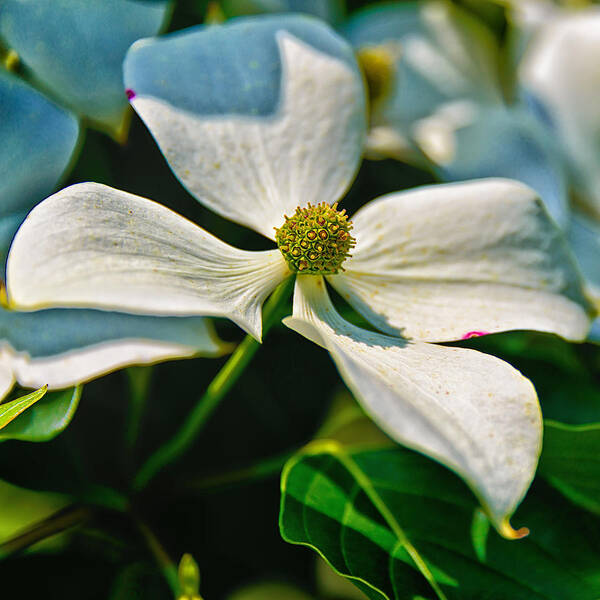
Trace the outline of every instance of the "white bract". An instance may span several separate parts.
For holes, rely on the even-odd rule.
[[[29,352],[16,350],[6,341],[0,342],[0,401],[11,391],[15,384],[25,388],[37,388],[47,385],[50,390],[65,388],[89,381],[118,369],[134,365],[148,365],[163,361],[197,356],[216,357],[223,355],[231,349],[229,345],[222,342],[215,334],[210,323],[198,321],[194,325],[198,329],[196,340],[189,344],[152,338],[150,334],[146,337],[125,337],[121,339],[112,339],[44,356],[31,356]],[[39,330],[33,334],[44,335]]]
[[[478,334],[526,328],[555,333],[576,341],[585,337],[589,324],[587,305],[563,239],[532,189],[512,180],[490,179],[397,192],[370,202],[353,217],[356,246],[337,274],[297,274],[292,315],[284,324],[328,350],[348,386],[377,423],[394,439],[437,459],[460,474],[478,496],[498,530],[507,537],[519,537],[507,521],[532,481],[540,451],[542,426],[536,394],[530,382],[505,362],[473,350],[432,345]],[[269,28],[281,66],[279,101],[269,114],[191,110],[180,105],[180,97],[158,97],[136,84],[133,106],[147,123],[172,168],[191,193],[219,213],[272,238],[296,208],[322,202],[333,205],[350,185],[359,164],[366,128],[364,90],[350,48],[328,28],[307,18],[240,19],[237,23],[134,45],[126,62],[126,77],[158,47],[151,80],[156,82],[181,66],[166,61],[169,43],[179,44],[178,60],[185,60],[184,43],[193,50],[199,67],[216,70],[223,66],[202,62],[202,50],[243,30],[248,40]],[[8,262],[9,300],[22,308],[63,305],[107,308],[159,315],[210,315],[230,318],[258,340],[261,336],[261,303],[279,283],[293,274],[279,249],[251,252],[231,247],[198,226],[157,203],[98,184],[84,183],[62,190],[34,209],[16,236]],[[367,331],[344,321],[329,298],[326,281],[382,333]],[[233,89],[242,77],[251,77],[246,87],[253,91],[251,74],[273,66],[273,60],[247,65],[243,49],[235,55],[240,67],[230,74]],[[318,48],[305,39],[319,36]]]

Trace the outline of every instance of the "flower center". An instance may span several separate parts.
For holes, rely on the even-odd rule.
[[[337,211],[337,203],[331,206],[323,202],[313,207],[310,203],[304,208],[298,207],[292,217],[285,216],[285,222],[280,228],[276,228],[276,242],[290,269],[294,272],[305,274],[324,275],[337,273],[345,259],[349,256],[349,251],[355,244],[355,240],[349,232],[352,228],[352,223],[348,220],[345,210]]]

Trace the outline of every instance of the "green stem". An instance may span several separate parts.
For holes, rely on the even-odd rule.
[[[77,496],[77,500],[84,504],[106,509],[117,512],[125,513],[129,510],[130,506],[128,497],[116,490],[107,486],[96,484],[89,484],[80,491]]]
[[[129,388],[130,403],[127,424],[125,434],[125,439],[128,450],[132,450],[136,443],[139,431],[142,414],[147,400],[150,386],[151,378],[153,370],[152,366],[136,366],[126,369]]]
[[[188,480],[175,491],[176,494],[184,490],[203,493],[237,485],[242,485],[271,477],[278,474],[283,470],[285,463],[297,453],[301,451],[305,443],[296,447],[262,459],[248,466],[234,469],[221,473]],[[313,436],[313,440],[326,439],[332,436],[338,431],[359,419],[364,418],[364,413],[356,404],[339,408],[334,417],[327,417]]]
[[[179,580],[176,566],[156,536],[146,523],[134,516],[134,521],[137,527],[145,541],[157,564],[171,589],[176,599],[179,597]]]
[[[87,521],[92,515],[92,511],[88,508],[77,505],[71,505],[57,512],[45,519],[35,524],[22,533],[0,544],[0,560],[23,551],[36,543],[63,531]]]
[[[150,482],[164,467],[180,458],[194,442],[197,436],[221,401],[238,379],[248,365],[260,346],[258,342],[248,334],[209,385],[204,394],[198,401],[184,423],[174,436],[155,451],[149,458],[134,478],[133,485],[134,491],[139,491],[146,487]],[[273,293],[265,305],[263,312],[263,334],[264,336],[279,317],[283,307],[288,300],[293,278],[287,278]]]
[[[185,485],[185,489],[197,492],[208,492],[216,489],[268,478],[280,472],[285,464],[299,449],[296,449],[266,458],[254,464],[244,468],[236,469],[220,474],[190,481]]]

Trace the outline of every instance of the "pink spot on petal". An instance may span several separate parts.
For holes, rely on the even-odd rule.
[[[125,93],[128,99],[131,100],[134,98],[135,98],[136,94],[134,91],[134,90],[128,88],[128,89],[125,90]]]
[[[485,331],[470,331],[463,335],[461,339],[465,340],[468,339],[482,336],[489,335],[489,332]]]

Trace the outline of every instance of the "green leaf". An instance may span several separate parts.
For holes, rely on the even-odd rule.
[[[0,542],[4,542],[8,539],[18,534],[25,528],[29,527],[34,523],[41,521],[63,508],[69,503],[69,499],[65,496],[58,494],[34,491],[19,487],[0,480],[0,522]],[[51,549],[61,547],[64,543],[64,537],[54,536],[34,545],[35,549]]]
[[[449,471],[417,454],[400,448],[353,451],[330,441],[313,443],[288,461],[282,476],[280,529],[285,541],[308,546],[321,554],[337,572],[350,578],[372,600],[403,600],[420,596],[449,600],[482,599],[510,600],[561,599],[596,600],[600,593],[600,566],[600,550],[594,541],[600,533],[599,522],[573,532],[573,524],[581,513],[567,514],[571,507],[553,509],[551,502],[526,499],[517,515],[536,527],[528,538],[517,541],[504,540],[492,529],[482,541],[482,527],[478,525],[477,548],[470,537],[477,501],[463,483]]]
[[[72,420],[77,409],[81,395],[82,385],[69,389],[47,393],[45,398],[39,402],[29,410],[16,418],[0,431],[0,441],[11,439],[32,442],[43,442],[51,440],[63,431]],[[41,390],[25,397],[26,398],[41,393]],[[44,392],[38,397],[36,401],[44,395],[46,389],[42,388]]]
[[[375,424],[365,413],[362,408],[348,391],[344,390],[335,394],[331,405],[322,425],[316,433],[314,438],[333,440],[345,446],[355,448],[376,447],[380,448],[386,445],[396,447],[395,443],[383,432]]]
[[[47,386],[44,387],[27,395],[5,403],[0,405],[0,430],[4,429],[10,423],[26,410],[38,401],[46,394]]]
[[[590,511],[600,515],[600,423],[585,425],[568,425],[556,422],[545,421],[544,442],[539,468],[539,472],[546,480],[574,503]]]
[[[321,599],[350,600],[368,600],[368,597],[362,592],[349,580],[336,573],[322,558],[318,557],[315,566],[315,575],[317,591],[318,591],[317,598]]]
[[[148,564],[138,562],[126,566],[117,576],[112,586],[107,600],[164,600],[172,597],[169,593],[163,581],[159,576],[155,569],[151,568]]]
[[[227,600],[313,600],[312,597],[297,588],[287,584],[275,582],[262,582],[245,587],[233,593]]]
[[[481,562],[485,561],[487,546],[487,540],[490,529],[490,523],[483,510],[479,509],[474,512],[471,528],[471,536],[473,547],[478,558]]]

